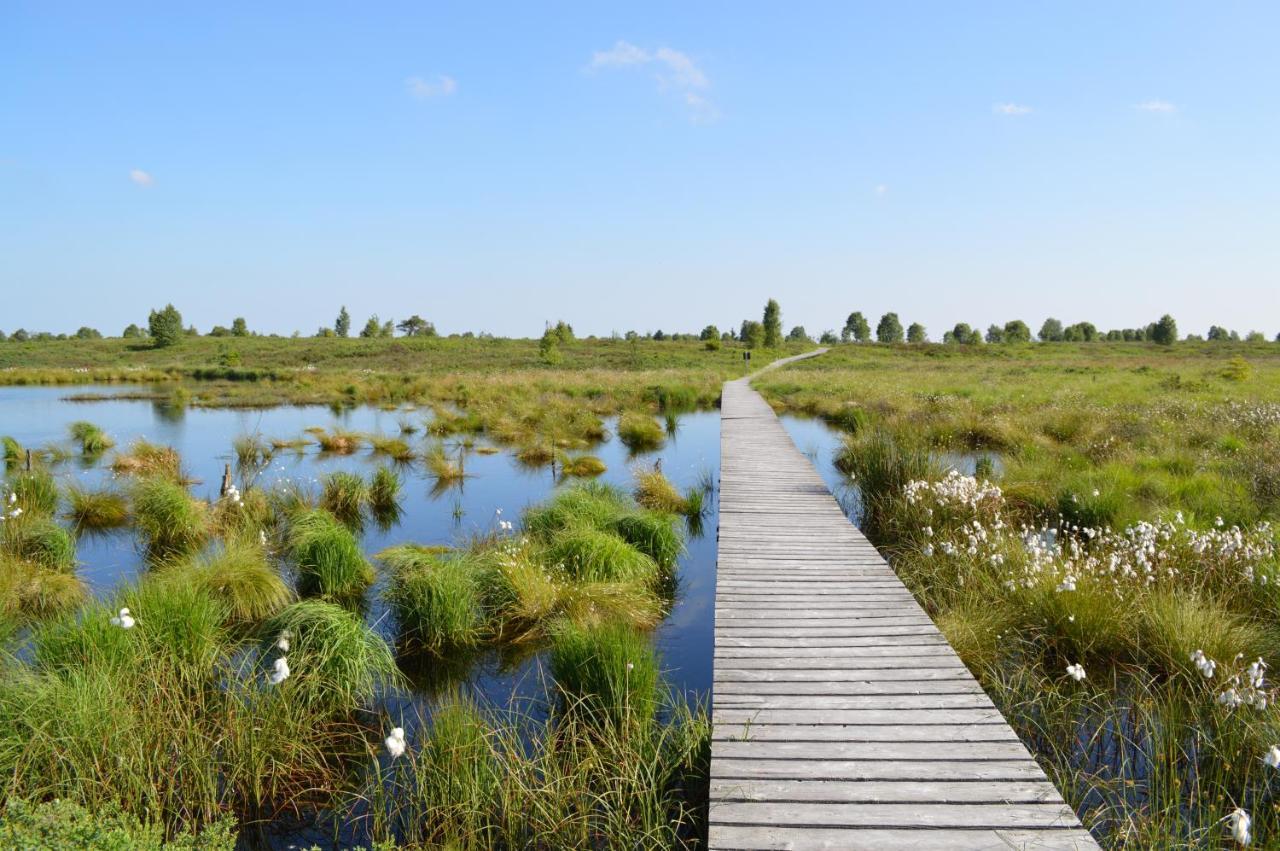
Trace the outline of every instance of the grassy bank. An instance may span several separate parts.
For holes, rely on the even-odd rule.
[[[1280,549],[1274,524],[1280,509],[1280,348],[1272,344],[1180,344],[1170,347],[1134,345],[839,347],[830,355],[764,377],[758,385],[776,407],[822,417],[847,433],[835,461],[862,493],[863,525],[1081,815],[1108,847],[1227,847],[1236,808],[1251,815],[1254,840],[1267,848],[1280,841],[1280,721],[1269,667],[1280,664]]]

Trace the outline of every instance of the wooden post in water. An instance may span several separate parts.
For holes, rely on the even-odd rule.
[[[231,468],[231,464],[227,463],[224,466],[224,473],[221,484],[220,493],[220,497],[225,497],[232,485]]]

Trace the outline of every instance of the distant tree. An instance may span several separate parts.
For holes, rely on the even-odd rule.
[[[368,339],[381,336],[381,327],[378,316],[375,314],[370,317],[361,331],[359,337]]]
[[[333,338],[337,336],[333,328],[322,326],[317,329],[315,336],[317,338]]]
[[[1266,341],[1265,335],[1262,332],[1256,331],[1250,331],[1244,338],[1246,342],[1255,343]]]
[[[339,337],[345,338],[349,336],[351,320],[345,305],[343,305],[336,319],[334,327],[335,334]]]
[[[1224,327],[1212,325],[1207,334],[1207,340],[1212,341],[1226,341],[1230,339],[1230,332]]]
[[[379,337],[388,338],[394,337],[395,326],[392,320],[388,319],[382,325],[379,333]]]
[[[151,310],[148,322],[149,334],[155,346],[161,348],[177,344],[183,335],[182,315],[172,304],[168,304],[163,310]]]
[[[430,337],[438,336],[436,330],[432,323],[415,314],[395,326],[406,336],[413,337],[423,336]]]
[[[25,342],[29,341],[30,337],[29,333],[24,328],[16,329],[11,336],[11,340],[17,342]]]
[[[974,334],[972,327],[968,323],[960,322],[952,328],[950,342],[961,344],[969,344]]]
[[[624,333],[624,339],[628,341],[636,341],[639,337],[638,331],[630,330]]]
[[[549,326],[544,332],[539,342],[539,352],[541,360],[545,363],[553,365],[561,362],[560,345],[560,338],[555,329]]]
[[[928,342],[927,330],[920,322],[914,322],[907,328],[907,342],[917,344]]]
[[[0,342],[7,341],[8,337],[7,333],[0,329]]]
[[[230,331],[232,336],[241,337],[250,336],[246,321],[243,317],[236,317],[233,321]]]
[[[214,325],[207,336],[214,337],[224,337],[232,335],[230,329],[220,325]],[[317,336],[321,336],[323,335],[318,333]]]
[[[1004,330],[1002,326],[991,324],[986,331],[986,342],[991,343],[1000,343],[1004,342]]]
[[[1062,338],[1064,341],[1075,342],[1091,342],[1097,338],[1097,329],[1092,323],[1086,322],[1080,322],[1069,326],[1063,329]]]
[[[820,343],[824,345],[829,345],[839,343],[839,338],[834,330],[826,330],[821,334]]]
[[[719,329],[713,324],[709,324],[699,333],[699,339],[705,341],[715,339],[719,339],[721,335]]]
[[[1040,329],[1037,335],[1042,342],[1055,342],[1063,340],[1063,326],[1060,320],[1050,317],[1045,320]]]
[[[1162,345],[1170,345],[1177,341],[1178,333],[1176,321],[1170,314],[1165,314],[1155,323],[1151,327],[1148,339]]]
[[[811,342],[811,341],[804,327],[797,324],[789,332],[786,339],[790,342]]]
[[[899,343],[903,341],[903,328],[897,314],[892,311],[883,315],[876,328],[876,337],[879,343]]]
[[[736,339],[733,330],[725,330],[721,335],[721,340],[725,342],[730,342]]]
[[[782,343],[782,323],[780,307],[777,301],[773,299],[769,299],[764,309],[762,318],[763,332],[763,345],[767,348],[776,348]]]
[[[871,336],[871,331],[868,321],[861,312],[855,311],[849,315],[842,331],[842,339],[847,342],[852,339],[858,342],[867,342]]]
[[[122,337],[126,339],[134,339],[144,336],[144,331],[137,325],[132,323],[123,330]]]
[[[95,329],[86,326],[82,326],[77,331],[75,335],[76,339],[102,339],[102,334]]]
[[[558,343],[565,344],[572,342],[576,339],[572,326],[563,320],[559,320],[552,329],[556,336]]]
[[[1031,332],[1029,327],[1023,320],[1012,320],[1004,324],[1003,331],[1003,336],[1004,342],[1011,343],[1023,343],[1030,342],[1032,338]]]
[[[667,339],[667,335],[660,329],[653,332],[651,338],[656,341],[664,341]]]
[[[764,329],[762,323],[751,320],[744,320],[742,324],[739,339],[746,344],[748,348],[754,349],[762,346],[764,341]]]

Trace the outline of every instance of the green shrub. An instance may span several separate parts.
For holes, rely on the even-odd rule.
[[[34,802],[10,800],[0,814],[0,847],[46,851],[234,851],[236,840],[234,820],[225,819],[208,826],[197,837],[184,832],[166,840],[164,826],[157,823],[145,824],[116,806],[108,806],[92,812],[71,801],[61,800]]]

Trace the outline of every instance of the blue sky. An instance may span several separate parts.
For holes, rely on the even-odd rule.
[[[75,4],[44,1],[0,6],[0,329],[72,330],[86,323],[114,333],[169,300],[202,329],[243,314],[255,330],[311,333],[346,303],[356,320],[423,314],[442,330],[537,335],[546,321],[565,317],[582,333],[729,326],[778,297],[786,325],[837,329],[852,309],[923,322],[935,338],[956,322],[1091,320],[1103,328],[1142,325],[1169,310],[1187,332],[1221,324],[1241,330],[1280,331],[1280,148],[1278,3],[833,3]]]

